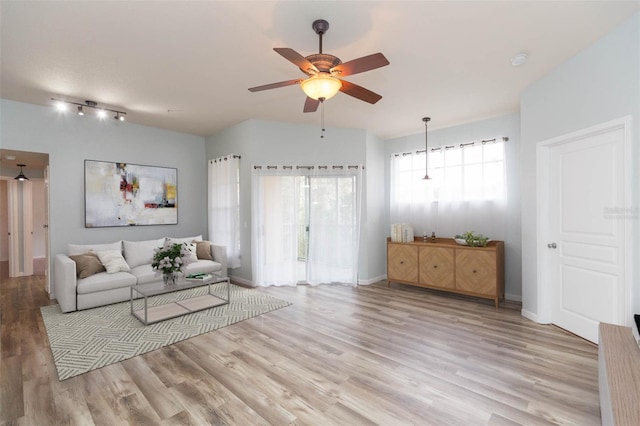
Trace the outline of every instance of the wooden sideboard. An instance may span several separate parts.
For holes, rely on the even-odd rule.
[[[412,242],[393,242],[387,237],[387,282],[388,286],[393,282],[492,299],[498,308],[500,299],[504,297],[504,243],[500,241],[492,241],[485,247],[471,247],[459,245],[453,239],[443,238],[437,238],[434,243],[430,238],[426,243],[421,238],[417,238]]]
[[[599,392],[602,424],[606,426],[611,425],[640,425],[640,349],[633,336],[631,328],[604,323],[599,324],[599,334],[598,358],[599,366]]]

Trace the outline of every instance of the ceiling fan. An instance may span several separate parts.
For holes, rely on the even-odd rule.
[[[320,19],[313,22],[312,27],[319,36],[319,53],[304,57],[293,49],[287,48],[274,48],[275,51],[300,68],[300,70],[309,77],[305,79],[295,79],[249,88],[249,91],[254,92],[299,84],[307,96],[303,110],[305,112],[315,112],[321,102],[332,97],[339,91],[366,102],[373,104],[380,100],[382,96],[360,86],[339,78],[368,71],[388,65],[389,62],[382,53],[376,53],[343,63],[339,58],[333,55],[322,53],[322,38],[329,28],[329,24],[326,20]]]

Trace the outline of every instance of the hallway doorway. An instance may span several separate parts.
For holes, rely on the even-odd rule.
[[[49,272],[48,233],[48,180],[47,173],[49,158],[48,154],[8,150],[0,150],[0,279],[5,279],[11,276],[15,277],[35,275],[44,276],[48,292],[50,287]],[[17,164],[26,164],[22,171],[29,180],[19,181],[14,178],[21,172]]]

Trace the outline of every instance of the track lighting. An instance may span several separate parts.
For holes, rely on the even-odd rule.
[[[85,100],[84,103],[80,103],[72,101],[63,100],[52,98],[50,99],[56,102],[56,108],[61,111],[66,111],[68,105],[77,105],[77,114],[81,116],[85,115],[84,108],[91,108],[96,110],[96,113],[99,118],[107,118],[107,112],[115,113],[114,119],[121,121],[124,121],[125,119],[126,112],[102,107],[98,106],[97,102],[89,100]]]
[[[22,168],[27,166],[24,164],[17,164],[18,167],[20,167],[20,173],[13,179],[20,181],[26,181],[30,180],[24,175]]]

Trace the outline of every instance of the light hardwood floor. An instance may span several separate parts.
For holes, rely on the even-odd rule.
[[[597,379],[597,347],[554,326],[540,326],[520,316],[520,305],[506,302],[497,310],[492,301],[461,297],[412,287],[381,283],[362,287],[332,286],[257,289],[290,301],[294,305],[103,368],[59,383],[38,307],[52,303],[44,291],[42,276],[0,281],[1,348],[0,385],[0,424],[34,425],[211,424],[255,425],[262,424],[356,425],[360,424],[415,425],[535,425],[558,424],[591,425],[600,424]]]

